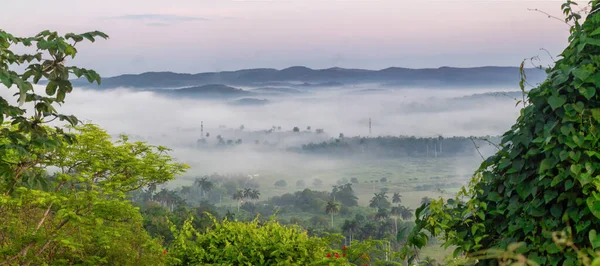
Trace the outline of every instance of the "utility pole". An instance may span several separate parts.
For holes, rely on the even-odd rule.
[[[369,118],[369,135],[371,135],[372,131],[372,129],[371,124],[372,126],[371,122],[371,118]]]
[[[203,128],[203,121],[201,121],[201,138],[204,139]]]

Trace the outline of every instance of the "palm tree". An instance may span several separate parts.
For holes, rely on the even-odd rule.
[[[203,177],[199,179],[198,178],[194,180],[194,185],[200,188],[202,198],[203,197],[205,197],[205,193],[209,192],[214,186],[214,184],[207,178],[209,177]]]
[[[181,193],[184,197],[189,199],[188,197],[191,193],[191,188],[193,187],[189,186],[182,186],[180,190]]]
[[[375,219],[381,221],[386,220],[388,218],[388,214],[386,209],[382,208],[379,208],[377,214],[375,215]]]
[[[252,189],[248,194],[248,197],[249,199],[258,200],[260,196],[260,192],[256,189]]]
[[[345,220],[343,227],[342,225],[342,230],[349,233],[350,239],[349,243],[351,244],[353,239],[353,233],[358,230],[360,229],[360,225],[358,221],[355,219],[351,219],[353,220]]]
[[[438,265],[437,261],[431,257],[428,256],[421,260],[418,265],[421,266],[434,266]]]
[[[389,205],[388,196],[387,196],[385,191],[383,191],[379,193],[375,193],[373,198],[370,201],[369,207],[376,208],[385,208],[389,207]]]
[[[258,190],[250,188],[245,188],[243,191],[243,198],[252,199],[258,199],[258,198],[260,194],[258,191]]]
[[[392,203],[400,203],[401,201],[401,197],[400,193],[396,192],[393,195],[392,199]]]
[[[428,197],[423,197],[421,201],[421,205],[429,204],[433,199]]]
[[[401,213],[400,213],[403,220],[407,220],[412,218],[413,216],[413,210],[409,208],[402,206],[401,209]]]
[[[237,209],[239,213],[239,211],[241,201],[245,198],[244,195],[244,190],[238,190],[232,195],[232,199],[237,201]]]
[[[395,206],[391,208],[391,214],[394,218],[395,222],[395,232],[396,236],[398,234],[397,221],[401,213],[402,208],[398,206]]]
[[[330,214],[331,216],[331,226],[333,229],[334,223],[334,214],[340,211],[340,205],[339,203],[332,200],[327,203],[325,210],[326,214]]]

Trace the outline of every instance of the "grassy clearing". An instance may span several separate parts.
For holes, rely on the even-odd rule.
[[[471,174],[479,166],[481,159],[477,157],[424,158],[384,159],[360,160],[336,160],[319,157],[314,157],[315,162],[305,161],[306,165],[296,165],[286,168],[274,166],[268,169],[260,170],[252,169],[252,174],[258,174],[256,181],[260,184],[261,198],[266,199],[271,197],[304,189],[295,185],[298,180],[305,180],[306,188],[329,191],[336,182],[343,179],[350,180],[355,177],[360,182],[354,186],[360,205],[366,206],[374,193],[384,188],[388,189],[389,193],[399,192],[403,195],[402,204],[414,209],[419,206],[423,197],[437,198],[449,196],[457,192],[460,187],[468,182]],[[180,178],[168,186],[173,187],[193,184],[193,175],[198,176],[211,173],[203,173],[198,169],[191,169],[190,176]],[[286,180],[288,186],[284,188],[275,187],[274,183],[281,179]],[[320,187],[312,187],[312,181],[319,178],[324,184]],[[381,183],[381,178],[386,178],[387,182]],[[441,188],[445,193],[441,193],[436,186]]]

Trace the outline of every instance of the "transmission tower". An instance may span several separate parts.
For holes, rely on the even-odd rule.
[[[371,135],[372,131],[371,122],[371,118],[369,118],[369,135]]]
[[[204,139],[203,126],[203,121],[201,121],[201,138]]]

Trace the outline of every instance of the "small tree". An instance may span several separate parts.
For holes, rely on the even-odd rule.
[[[301,188],[305,187],[306,185],[304,180],[298,180],[296,183],[296,187]]]
[[[400,203],[401,201],[401,197],[400,193],[396,192],[393,195],[392,199],[392,203]]]
[[[293,130],[293,132],[300,132],[300,131],[299,127],[294,127]]]
[[[242,202],[245,197],[244,192],[244,190],[238,190],[232,195],[232,199],[236,201],[237,201],[237,211],[239,212],[241,202]]]
[[[283,188],[287,186],[287,182],[284,180],[279,180],[277,181],[273,184],[277,187]]]
[[[334,214],[340,211],[340,204],[337,202],[332,200],[328,202],[325,209],[326,214],[330,214],[331,216],[331,226],[333,229],[334,225]]]

